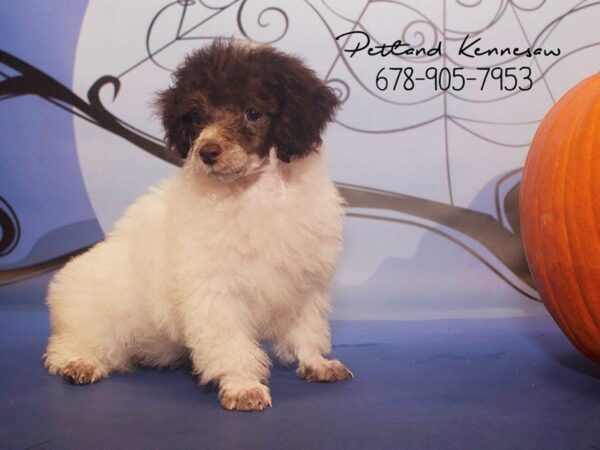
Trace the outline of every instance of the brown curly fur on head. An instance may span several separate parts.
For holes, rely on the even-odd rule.
[[[185,158],[203,128],[224,116],[228,116],[226,129],[230,139],[242,146],[246,152],[252,152],[264,157],[273,145],[276,149],[278,159],[287,162],[302,157],[315,150],[321,143],[321,135],[327,123],[333,119],[336,109],[341,105],[332,91],[298,58],[267,46],[253,46],[235,41],[217,40],[211,44],[191,53],[173,74],[173,85],[160,93],[156,104],[165,132],[166,145]],[[249,108],[256,109],[265,119],[254,124],[240,119]]]

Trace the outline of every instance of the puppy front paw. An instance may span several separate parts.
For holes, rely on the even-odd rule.
[[[99,380],[102,376],[100,371],[92,365],[81,360],[76,360],[67,364],[61,371],[63,377],[75,384],[92,384]]]
[[[302,363],[297,370],[297,375],[309,382],[329,382],[342,381],[354,377],[351,371],[342,363],[338,360],[329,360],[322,358],[317,362]]]
[[[221,386],[219,392],[219,402],[226,410],[251,411],[261,411],[266,408],[272,406],[272,402],[269,389],[268,387],[261,383],[252,381],[253,382],[245,382],[231,383]]]

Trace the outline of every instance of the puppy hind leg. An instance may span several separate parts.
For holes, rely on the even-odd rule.
[[[46,367],[51,374],[64,376],[77,383],[91,383],[107,376],[111,371],[124,371],[131,368],[129,350],[136,320],[134,315],[135,309],[129,306],[132,302],[127,296],[128,291],[107,281],[108,277],[103,271],[96,276],[90,261],[98,260],[98,249],[92,250],[69,263],[54,277],[50,285],[46,302],[50,312],[51,334],[43,359]],[[97,255],[90,260],[89,254],[93,256],[95,251]],[[102,266],[101,259],[97,266]],[[114,298],[118,292],[119,299]]]
[[[52,375],[61,375],[75,384],[86,384],[93,383],[107,376],[109,372],[103,364],[100,364],[98,360],[91,352],[74,348],[74,346],[67,341],[53,334],[50,339],[47,349],[43,356],[45,366]]]
[[[94,383],[107,376],[114,371],[125,371],[131,369],[131,364],[125,350],[114,343],[100,342],[91,342],[88,336],[82,336],[78,334],[61,332],[63,333],[53,333],[49,340],[46,351],[43,356],[44,365],[52,375],[61,375],[76,384],[87,384]]]

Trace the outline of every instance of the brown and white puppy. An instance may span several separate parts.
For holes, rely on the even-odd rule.
[[[173,75],[173,86],[159,94],[157,108],[165,129],[167,146],[186,160],[180,173],[134,202],[106,240],[67,264],[52,280],[47,299],[51,314],[52,333],[44,359],[50,373],[64,375],[76,383],[92,383],[114,371],[131,370],[135,365],[172,366],[190,356],[201,383],[218,383],[220,403],[227,409],[261,410],[272,404],[267,382],[270,362],[259,343],[272,341],[275,354],[285,363],[298,362],[298,374],[309,381],[339,381],[353,376],[340,361],[325,359],[331,348],[327,315],[330,310],[329,286],[342,244],[342,200],[326,172],[320,136],[339,105],[337,98],[300,59],[266,46],[254,46],[233,41],[218,41],[189,55]]]

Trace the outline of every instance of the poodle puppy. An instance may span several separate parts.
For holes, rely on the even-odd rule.
[[[44,360],[51,374],[61,374],[76,384],[93,383],[115,371],[129,371],[137,365],[171,367],[190,358],[200,382],[218,384],[220,405],[229,410],[261,410],[271,405],[268,381],[270,361],[260,344],[271,341],[274,354],[285,363],[298,362],[298,375],[308,381],[340,381],[353,375],[340,361],[324,358],[332,350],[327,316],[330,309],[330,283],[342,245],[343,201],[326,172],[320,135],[340,104],[336,97],[301,60],[271,47],[219,40],[190,54],[174,73],[171,87],[159,93],[156,105],[165,130],[166,147],[185,158],[182,171],[132,204],[105,240],[68,263],[53,277],[47,297],[52,330]]]

